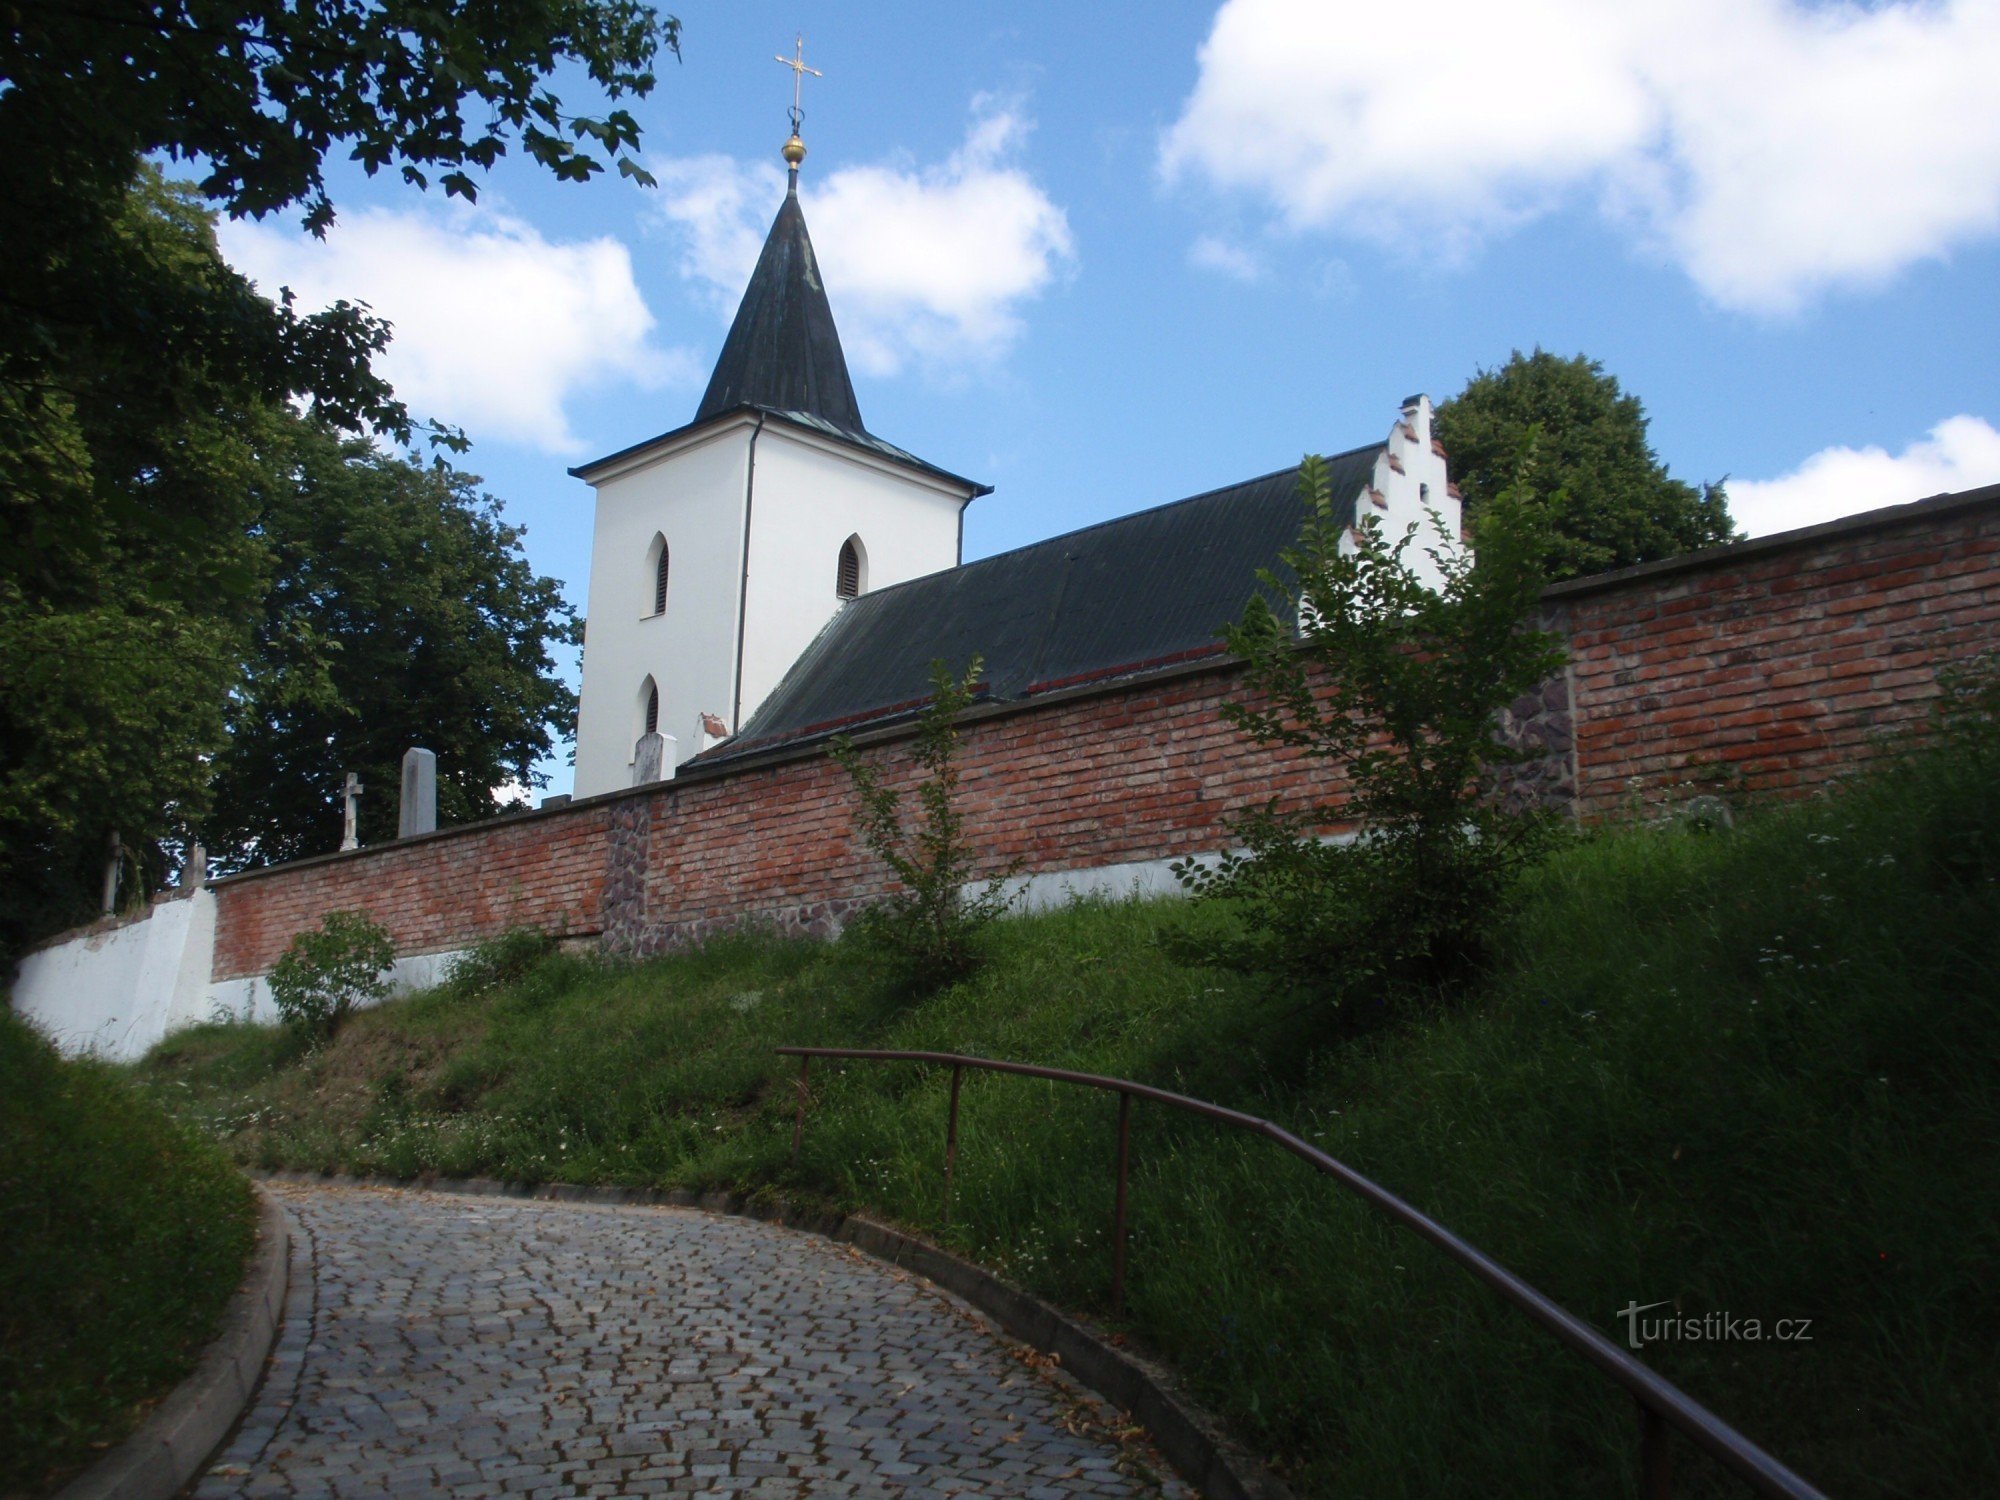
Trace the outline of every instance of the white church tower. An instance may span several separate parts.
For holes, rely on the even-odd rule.
[[[581,798],[629,786],[646,771],[636,752],[641,736],[655,731],[669,738],[661,775],[740,727],[845,602],[867,591],[952,567],[961,561],[963,509],[990,488],[939,469],[869,434],[862,422],[797,195],[798,169],[806,150],[795,131],[784,147],[791,180],[694,421],[572,471],[596,490],[574,793]]]

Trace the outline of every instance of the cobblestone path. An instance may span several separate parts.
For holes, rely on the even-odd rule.
[[[269,1371],[244,1424],[196,1496],[744,1494],[749,1496],[1146,1495],[1162,1492],[1102,1431],[1107,1414],[1075,1386],[1024,1358],[971,1311],[931,1286],[826,1240],[748,1221],[681,1210],[555,1204],[361,1188],[272,1186],[294,1221],[291,1301]],[[1168,1475],[1165,1494],[1192,1494]]]

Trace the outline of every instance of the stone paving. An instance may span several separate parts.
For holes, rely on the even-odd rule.
[[[820,1237],[687,1210],[552,1204],[363,1188],[272,1185],[294,1224],[291,1298],[272,1364],[243,1424],[195,1496],[739,1494],[749,1496],[1191,1496],[1150,1454],[1117,1445],[1102,1406],[937,1288]]]

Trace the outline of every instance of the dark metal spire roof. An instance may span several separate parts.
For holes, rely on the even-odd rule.
[[[698,422],[745,405],[809,414],[856,433],[865,431],[796,191],[790,190],[775,219],[696,416]]]

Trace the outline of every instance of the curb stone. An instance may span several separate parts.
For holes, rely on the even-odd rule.
[[[1005,1333],[1042,1353],[1056,1355],[1062,1370],[1136,1419],[1180,1475],[1212,1500],[1292,1500],[1291,1492],[1178,1391],[1173,1377],[1160,1365],[1113,1346],[1094,1330],[1004,1282],[985,1269],[901,1231],[862,1216],[796,1205],[775,1196],[470,1179],[418,1178],[274,1171],[252,1174],[263,1182],[422,1191],[623,1207],[678,1207],[752,1219],[828,1238],[928,1280],[992,1319]]]
[[[263,1366],[282,1323],[288,1283],[289,1239],[285,1218],[274,1199],[259,1186],[257,1240],[245,1278],[226,1307],[217,1334],[202,1353],[195,1368],[125,1441],[58,1492],[54,1500],[168,1500],[199,1474],[235,1426],[259,1386]]]

